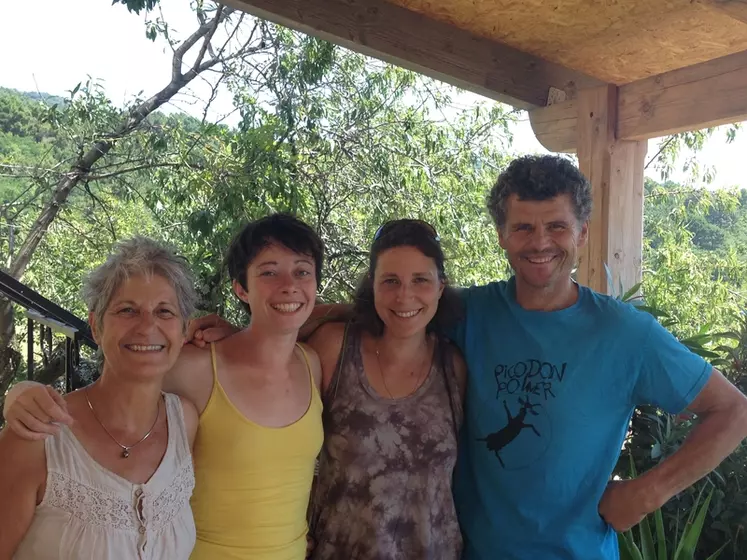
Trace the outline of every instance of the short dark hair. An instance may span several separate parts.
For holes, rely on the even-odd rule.
[[[368,269],[359,283],[354,297],[353,308],[353,323],[375,336],[382,336],[385,325],[375,310],[373,281],[378,259],[381,253],[392,248],[404,246],[414,247],[426,256],[434,260],[437,268],[439,277],[444,283],[444,289],[436,313],[427,326],[427,331],[443,333],[463,316],[461,299],[455,289],[449,286],[445,270],[445,256],[434,229],[424,223],[414,220],[399,220],[390,227],[380,228],[381,235],[375,239],[370,249]]]
[[[284,213],[276,213],[248,223],[234,237],[226,254],[225,261],[231,279],[237,281],[243,288],[247,290],[247,268],[261,251],[272,243],[277,243],[296,253],[310,256],[314,260],[317,284],[320,285],[324,253],[324,244],[318,235],[309,225],[290,214]]]
[[[501,229],[506,224],[506,203],[511,194],[516,194],[519,200],[540,201],[551,199],[559,195],[568,194],[573,204],[577,220],[582,223],[588,220],[592,210],[592,198],[591,187],[587,179],[575,165],[566,158],[552,155],[531,155],[514,159],[498,178],[487,198],[487,207],[497,228]]]

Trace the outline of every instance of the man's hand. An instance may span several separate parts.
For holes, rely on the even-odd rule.
[[[58,423],[71,425],[73,420],[68,412],[66,403],[60,394],[52,388],[38,383],[26,382],[14,388],[8,395],[8,399],[5,406],[4,415],[9,427],[20,437],[27,440],[44,440],[50,435],[56,435],[60,429]]]
[[[186,338],[186,343],[191,343],[201,348],[212,342],[216,342],[232,335],[241,330],[216,314],[211,314],[190,321]]]
[[[637,525],[645,516],[656,508],[650,504],[649,496],[642,495],[640,482],[634,479],[623,481],[611,481],[603,495],[598,508],[599,513],[604,520],[618,532],[622,533]]]

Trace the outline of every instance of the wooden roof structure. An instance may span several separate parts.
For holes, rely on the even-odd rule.
[[[581,259],[579,278],[601,292],[609,291],[604,267],[605,263],[628,288],[640,278],[643,199],[643,170],[647,139],[747,119],[747,0],[230,0],[226,3],[262,18],[270,20],[526,110],[538,140],[552,152],[577,152],[581,169],[592,183],[596,205],[590,226],[590,243]]]

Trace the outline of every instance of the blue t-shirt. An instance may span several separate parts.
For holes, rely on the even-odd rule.
[[[465,541],[464,560],[613,560],[619,558],[616,532],[598,515],[598,505],[619,455],[635,405],[652,404],[674,414],[686,408],[709,380],[712,367],[681,344],[649,314],[580,286],[578,301],[571,307],[554,312],[526,311],[515,301],[515,281],[511,280],[463,290],[467,319],[458,326],[453,338],[464,354],[469,370],[464,426],[455,478],[455,497]]]

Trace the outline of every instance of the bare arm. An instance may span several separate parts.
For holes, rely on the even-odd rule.
[[[319,358],[322,374],[322,381],[321,385],[323,394],[326,391],[330,384],[341,352],[344,335],[345,323],[334,322],[332,323],[327,323],[316,329],[307,341],[308,346],[314,349]]]
[[[41,499],[46,477],[46,461],[43,441],[25,441],[7,428],[0,433],[0,493],[2,504],[0,508],[0,558],[5,559],[12,558],[18,546],[26,534],[32,522],[37,504]]]
[[[638,480],[645,489],[649,512],[657,509],[675,495],[690,486],[716,468],[740,443],[747,435],[747,398],[718,371],[714,369],[709,381],[688,408],[698,416],[699,421],[678,451],[655,467],[640,476]]]
[[[72,424],[72,419],[68,414],[66,402],[54,389],[35,382],[21,382],[10,391],[4,407],[4,416],[13,432],[27,440],[39,440],[58,433],[59,429],[57,423]],[[165,374],[162,385],[163,391],[176,394],[193,404],[199,413],[204,409],[212,391],[212,372],[209,348],[198,348],[192,345],[185,345],[174,367]]]
[[[57,423],[71,425],[73,421],[72,417],[68,414],[67,405],[61,395],[54,389],[36,382],[24,381],[15,385],[7,394],[3,411],[8,427],[17,435],[27,440],[41,440],[58,433],[60,429]]]
[[[176,394],[194,405],[199,414],[203,411],[209,399],[212,389],[212,368],[210,347],[202,348],[187,344],[183,348],[175,364],[166,374],[163,381],[163,391]]]
[[[648,514],[655,511],[675,495],[693,484],[717,467],[721,461],[731,453],[747,435],[747,398],[715,369],[708,382],[688,408],[698,415],[699,421],[678,451],[653,468],[632,480],[610,483],[599,504],[599,513],[616,531],[626,531]]]

